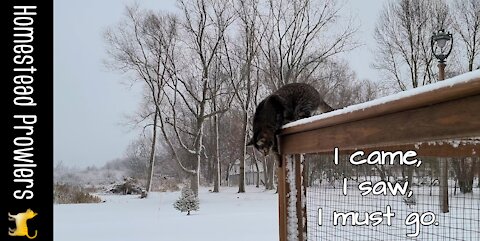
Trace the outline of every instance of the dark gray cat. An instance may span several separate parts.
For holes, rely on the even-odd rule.
[[[313,86],[302,83],[294,83],[285,85],[267,97],[259,103],[256,109],[253,121],[253,130],[254,134],[252,139],[248,142],[247,146],[253,145],[254,147],[265,155],[267,155],[272,151],[277,152],[277,148],[275,136],[282,125],[300,119],[310,117],[314,111],[318,110],[322,112],[328,112],[333,110],[329,105],[324,102],[319,93]]]

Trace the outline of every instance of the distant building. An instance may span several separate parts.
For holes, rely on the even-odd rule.
[[[245,163],[245,184],[248,185],[255,185],[257,180],[257,170],[255,164],[254,165],[251,161],[250,162],[248,157],[247,156],[247,160]],[[241,160],[237,159],[229,171],[229,178],[228,185],[231,186],[237,186],[238,184],[240,168],[240,161]],[[264,183],[263,165],[262,164],[258,164],[260,183],[260,184]]]

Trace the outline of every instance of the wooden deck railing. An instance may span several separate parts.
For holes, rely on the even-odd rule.
[[[277,137],[279,145],[278,189],[279,193],[279,228],[281,241],[306,240],[306,208],[303,200],[306,196],[302,170],[303,154],[310,153],[333,153],[334,148],[338,147],[343,153],[350,153],[359,149],[366,151],[373,150],[416,150],[419,156],[452,157],[480,155],[480,146],[477,139],[480,135],[480,71],[471,73],[428,86],[410,91],[406,94],[402,93],[328,113],[309,119],[299,120],[300,124],[293,123],[286,126]],[[461,139],[465,141],[457,147],[448,144],[440,145],[429,145],[431,141],[452,140],[457,140]],[[296,207],[294,212],[288,212],[291,207],[290,195],[295,195]],[[291,227],[292,223],[296,225],[295,229]]]

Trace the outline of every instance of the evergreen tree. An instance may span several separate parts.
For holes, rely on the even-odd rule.
[[[197,211],[199,208],[199,200],[198,198],[191,189],[187,188],[183,188],[181,194],[180,198],[173,204],[174,208],[182,212],[187,212],[187,215],[190,215],[190,211]]]

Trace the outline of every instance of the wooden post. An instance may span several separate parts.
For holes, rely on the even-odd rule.
[[[440,201],[440,206],[442,213],[446,213],[449,212],[448,195],[448,159],[446,158],[439,158],[438,160],[440,161],[439,166],[440,170],[439,181],[440,187],[439,191],[440,191],[439,195]],[[439,71],[439,81],[441,81],[445,79],[445,68],[446,64],[444,62],[440,62],[438,65]]]
[[[303,155],[297,154],[295,155],[286,155],[282,156],[278,155],[277,158],[281,158],[277,169],[278,181],[279,214],[279,235],[280,241],[305,241],[307,240],[306,233],[307,235],[306,198],[306,184],[303,178],[304,173],[302,170]],[[289,202],[291,195],[295,195],[296,201],[294,206]],[[289,227],[288,224],[292,225],[291,219],[295,219],[297,226],[298,227]],[[295,209],[296,216],[292,217],[290,212],[292,208]],[[296,235],[291,233],[292,228],[297,228],[297,233]],[[290,180],[294,180],[294,183],[290,183]],[[295,191],[292,192],[293,187],[295,187]],[[296,239],[292,240],[293,236],[294,235]],[[291,174],[293,177],[289,178]]]
[[[444,62],[440,62],[438,65],[439,71],[439,81],[441,81],[445,79],[445,68],[446,64]]]
[[[286,157],[284,156],[278,155],[276,156],[278,164],[277,170],[278,184],[278,197],[279,203],[278,201],[279,213],[279,241],[287,241],[287,216],[288,212],[287,208],[288,200],[287,193],[289,193],[289,184],[287,181]]]
[[[306,185],[303,173],[304,173],[302,166],[303,166],[304,158],[302,154],[296,154],[294,160],[295,176],[296,198],[296,207],[297,219],[298,241],[307,241],[307,225],[306,204]]]
[[[447,158],[438,158],[439,162],[440,173],[439,176],[439,190],[440,206],[442,213],[448,213],[449,211],[448,189],[448,162]]]

